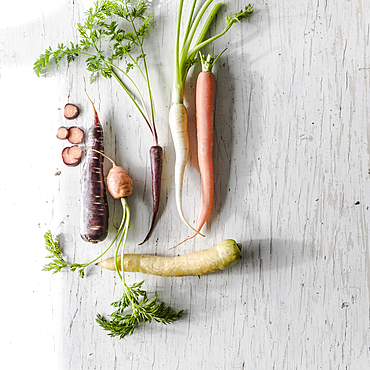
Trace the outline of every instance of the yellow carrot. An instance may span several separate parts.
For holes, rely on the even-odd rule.
[[[167,277],[192,276],[203,275],[226,269],[231,267],[241,260],[242,256],[240,251],[241,246],[231,239],[226,239],[212,248],[174,257],[169,257],[149,255],[133,254],[124,254],[124,272],[137,272]],[[108,270],[115,271],[115,267],[114,258],[110,258],[96,264],[98,266]],[[117,266],[121,266],[120,257],[117,262]]]

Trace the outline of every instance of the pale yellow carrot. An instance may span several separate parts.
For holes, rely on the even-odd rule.
[[[231,267],[241,260],[242,256],[240,251],[241,246],[231,239],[226,239],[212,248],[174,257],[167,257],[150,255],[132,254],[124,254],[124,272],[137,272],[167,277],[192,276],[203,275],[226,269]],[[110,258],[96,264],[96,265],[108,270],[115,271],[115,267],[114,258]],[[117,265],[121,266],[120,258],[118,258]]]

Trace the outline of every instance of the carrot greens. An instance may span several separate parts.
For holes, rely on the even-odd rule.
[[[128,334],[132,334],[135,328],[139,323],[148,321],[149,323],[153,321],[159,322],[164,324],[168,324],[179,319],[182,315],[184,311],[174,312],[168,306],[166,309],[162,302],[157,302],[157,294],[149,301],[147,294],[142,288],[144,281],[127,285],[125,281],[123,260],[124,262],[124,252],[127,234],[127,228],[126,232],[122,233],[116,249],[114,259],[115,269],[122,283],[122,297],[118,300],[110,304],[117,309],[113,313],[109,314],[110,319],[105,318],[102,314],[97,314],[96,321],[104,330],[108,331],[108,335],[112,337],[117,336],[121,339]],[[127,203],[125,207],[126,222],[128,227],[130,215]],[[121,263],[118,265],[118,253],[121,247]],[[131,309],[131,313],[127,313],[127,309]]]
[[[34,71],[39,76],[44,75],[53,61],[56,66],[60,66],[62,60],[66,59],[69,64],[79,56],[84,56],[86,61],[86,67],[90,74],[90,81],[93,82],[99,74],[106,78],[114,78],[124,90],[135,105],[146,122],[157,141],[154,118],[154,102],[150,84],[146,58],[144,51],[144,39],[148,33],[152,19],[152,15],[146,12],[147,6],[146,1],[141,0],[133,5],[130,0],[102,0],[94,2],[94,7],[87,9],[85,23],[77,23],[77,30],[80,38],[79,42],[70,42],[68,46],[60,42],[54,51],[50,45],[34,64]],[[145,82],[150,104],[150,114],[147,110],[142,93],[133,79],[129,76],[129,72],[136,67]],[[127,80],[139,98],[140,104],[133,93],[123,79]],[[130,30],[123,29],[120,25],[123,20]],[[125,68],[121,67],[119,61],[125,60]]]
[[[118,239],[115,251],[114,260],[115,268],[122,285],[122,298],[110,304],[117,309],[109,315],[110,319],[106,318],[102,314],[97,314],[96,321],[104,330],[108,331],[108,335],[112,337],[117,336],[121,339],[128,334],[132,334],[137,325],[143,322],[150,322],[154,321],[165,324],[171,323],[179,319],[182,315],[183,311],[174,312],[171,308],[167,307],[161,302],[157,302],[157,294],[153,298],[149,300],[147,293],[142,287],[144,281],[134,283],[130,285],[126,284],[125,280],[123,264],[124,258],[124,252],[128,231],[130,219],[130,212],[126,197],[120,198],[123,209],[123,217],[119,228],[114,238],[108,248],[96,258],[87,263],[72,263],[66,262],[60,249],[59,242],[52,235],[50,231],[45,233],[46,248],[51,254],[46,258],[53,258],[52,262],[44,266],[43,270],[55,273],[59,272],[64,268],[68,268],[72,271],[78,270],[80,277],[84,277],[85,268],[91,265],[103,256],[113,245]],[[119,251],[121,255],[119,265]]]
[[[223,4],[221,3],[215,4],[209,13],[202,27],[198,32],[198,37],[194,42],[194,38],[201,21],[204,16],[207,9],[214,0],[209,0],[205,1],[199,10],[195,13],[195,7],[197,0],[193,0],[192,8],[184,32],[182,45],[181,42],[181,26],[184,0],[180,0],[178,10],[176,34],[175,45],[175,54],[174,75],[173,88],[172,103],[183,103],[183,90],[185,81],[190,68],[197,62],[196,55],[202,48],[216,40],[225,34],[231,28],[234,23],[238,22],[247,17],[253,12],[253,5],[249,4],[242,10],[234,14],[229,15],[225,17],[225,28],[217,34],[206,39],[205,38],[214,18]]]

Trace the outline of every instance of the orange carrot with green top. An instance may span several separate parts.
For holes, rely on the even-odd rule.
[[[202,207],[196,230],[200,231],[209,217],[212,209],[214,197],[214,183],[213,152],[214,119],[215,109],[215,76],[212,70],[214,62],[210,55],[205,59],[201,54],[202,70],[198,75],[196,89],[196,120],[197,134],[198,156],[198,160],[201,179]]]
[[[194,237],[199,233],[211,214],[214,198],[214,179],[213,154],[214,117],[215,111],[215,93],[216,89],[215,76],[212,69],[216,61],[226,49],[224,49],[214,60],[209,54],[206,59],[200,52],[200,58],[202,66],[202,70],[197,77],[196,92],[196,117],[197,137],[198,159],[199,168],[201,179],[202,207],[197,226],[198,231],[184,241],[188,240]]]

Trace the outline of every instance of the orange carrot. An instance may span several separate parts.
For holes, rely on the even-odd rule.
[[[215,76],[211,69],[217,60],[226,49],[224,49],[214,60],[209,54],[206,60],[201,53],[200,56],[202,67],[202,72],[199,73],[196,86],[196,121],[197,133],[198,161],[201,178],[202,207],[195,233],[190,237],[177,245],[195,237],[201,230],[211,213],[214,199],[214,183],[213,152],[214,115],[215,111],[215,89],[216,91]]]
[[[213,161],[212,157],[213,153],[214,112],[215,90],[215,77],[212,71],[202,71],[198,76],[196,90],[196,116],[197,134],[198,156],[199,169],[201,176],[202,198],[202,207],[196,230],[200,231],[211,213],[214,196],[214,176]]]

